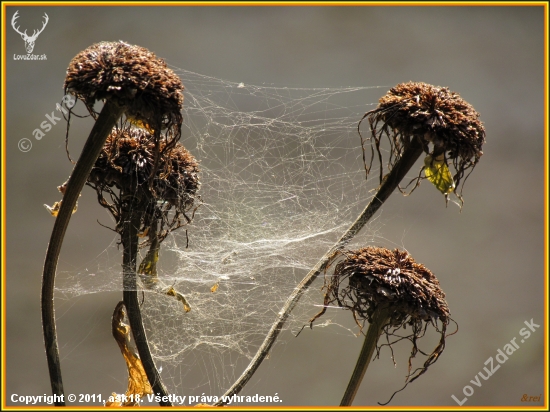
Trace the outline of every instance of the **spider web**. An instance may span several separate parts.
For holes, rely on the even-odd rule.
[[[357,124],[364,113],[373,108],[387,87],[299,88],[257,86],[222,80],[175,68],[185,86],[184,123],[181,142],[200,162],[200,194],[202,201],[191,224],[170,234],[160,247],[159,279],[185,295],[192,309],[188,314],[183,311],[181,303],[166,296],[145,291],[142,309],[153,356],[171,393],[180,394],[187,391],[184,375],[197,368],[202,373],[193,375],[194,389],[201,388],[219,396],[233,383],[254,355],[291,291],[353,221],[371,198],[378,183],[376,171],[366,182]],[[114,242],[91,265],[97,267],[92,276],[86,269],[61,272],[58,278],[57,296],[68,298],[85,294],[121,290],[121,259]],[[320,309],[322,278],[312,285],[284,327],[297,332]],[[372,242],[376,232],[371,228],[360,233],[356,242],[362,245]],[[331,317],[326,315],[319,326],[331,325]]]

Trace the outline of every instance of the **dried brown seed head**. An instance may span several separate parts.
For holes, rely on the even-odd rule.
[[[145,48],[120,42],[102,42],[94,44],[76,55],[69,64],[64,86],[65,91],[84,101],[89,110],[93,111],[94,101],[106,99],[115,99],[122,105],[126,107],[126,113],[129,118],[147,125],[153,130],[159,130],[173,127],[178,137],[182,122],[183,86],[178,76],[168,67],[164,61]]]
[[[380,142],[383,135],[387,136],[391,146],[391,153],[387,168],[391,168],[406,148],[411,139],[418,138],[431,158],[444,161],[451,159],[455,169],[454,183],[458,186],[466,171],[476,165],[483,153],[481,148],[485,142],[485,130],[483,124],[479,119],[479,113],[456,93],[444,87],[438,87],[419,82],[400,83],[391,89],[387,94],[380,98],[378,107],[364,115],[369,119],[372,140],[378,151],[379,159],[381,159]],[[382,179],[382,164],[380,174]]]
[[[323,310],[310,321],[312,322],[323,314],[329,305],[336,303],[340,306],[351,310],[361,330],[365,321],[373,322],[375,311],[379,314],[389,310],[389,321],[383,328],[387,343],[378,346],[378,355],[381,346],[390,346],[406,338],[413,344],[408,364],[408,372],[405,385],[401,390],[420,376],[438,359],[445,347],[447,326],[451,321],[449,309],[437,279],[429,269],[415,261],[406,251],[372,247],[367,247],[354,251],[338,252],[345,257],[336,264],[333,275],[325,278],[325,296]],[[420,350],[417,345],[420,338],[424,336],[429,325],[433,325],[440,336],[439,343],[430,354]],[[412,360],[419,353],[427,357],[422,366],[412,371]],[[396,332],[406,328],[410,325],[408,336]]]
[[[433,157],[437,157],[444,152],[448,152],[448,157],[453,159],[459,156],[465,159],[479,159],[482,154],[481,148],[485,140],[485,131],[483,125],[479,120],[479,113],[456,93],[444,87],[436,87],[425,83],[409,82],[396,85],[379,100],[379,108],[380,118],[389,126],[403,135],[408,136],[416,135],[424,138],[426,143],[434,143]]]
[[[438,281],[431,271],[421,264],[417,263],[407,252],[396,249],[392,251],[388,249],[375,247],[368,247],[353,251],[345,252],[345,258],[335,266],[334,274],[327,286],[327,304],[334,302],[353,311],[356,319],[371,321],[372,314],[380,304],[391,303],[392,317],[391,324],[400,324],[406,319],[413,322],[420,321],[430,322],[434,318],[446,323],[449,317],[449,310]],[[344,285],[347,278],[349,284]]]
[[[198,162],[179,142],[170,148],[164,140],[159,143],[158,160],[155,154],[156,145],[152,135],[145,129],[137,128],[114,129],[108,138],[88,178],[87,184],[97,191],[100,203],[111,211],[119,224],[122,197],[113,192],[113,188],[119,189],[121,195],[130,195],[142,210],[144,215],[142,230],[147,230],[153,220],[161,220],[173,229],[182,225],[179,219],[183,216],[188,223],[191,219],[186,214],[196,207],[195,202],[200,184]],[[175,211],[175,216],[168,221],[169,211]],[[106,202],[105,193],[113,199],[113,203]],[[159,161],[156,168],[154,160]]]

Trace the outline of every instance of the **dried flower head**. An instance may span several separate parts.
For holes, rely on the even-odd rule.
[[[399,325],[406,320],[411,324],[418,321],[424,321],[429,322],[433,319],[438,319],[445,323],[449,320],[449,311],[444,294],[440,287],[437,279],[429,269],[415,261],[407,252],[396,249],[392,251],[384,248],[367,247],[358,250],[345,252],[345,259],[335,266],[334,275],[330,277],[326,295],[327,304],[338,302],[339,306],[346,307],[352,311],[357,321],[372,320],[372,314],[382,303],[391,303],[392,313],[391,325]],[[341,286],[347,278],[348,283],[346,287]]]
[[[132,200],[143,212],[140,230],[146,233],[152,222],[161,220],[160,237],[164,238],[168,232],[190,222],[193,217],[187,215],[196,209],[195,201],[198,197],[196,193],[199,189],[198,162],[179,142],[171,150],[166,150],[166,141],[161,141],[157,167],[155,167],[155,143],[147,129],[133,128],[115,129],[109,136],[88,178],[87,184],[97,191],[100,204],[110,210],[117,222],[117,229],[120,229],[121,209],[125,196],[131,196]],[[111,197],[111,203],[105,199],[105,193]],[[120,190],[119,196],[114,192],[113,187]],[[169,218],[170,211],[175,213]]]
[[[325,292],[324,308],[312,321],[321,316],[329,305],[336,303],[341,307],[351,310],[355,320],[362,331],[365,320],[373,323],[373,315],[380,307],[389,308],[389,323],[383,328],[387,338],[388,346],[404,338],[412,341],[413,347],[409,361],[409,371],[406,382],[411,382],[425,372],[429,366],[437,360],[445,347],[446,328],[451,320],[448,306],[437,279],[429,269],[414,260],[406,251],[372,247],[367,247],[355,251],[339,252],[344,258],[336,264],[333,275],[325,279]],[[431,323],[440,334],[440,343],[430,355],[422,367],[411,373],[411,361],[418,352],[417,339],[421,338]],[[408,326],[412,326],[410,336],[399,336],[393,343],[390,338],[399,330]],[[442,326],[440,330],[438,326],[438,320]]]
[[[418,82],[400,83],[391,89],[386,95],[380,98],[378,107],[366,113],[362,120],[368,117],[371,133],[371,158],[368,167],[365,160],[365,167],[368,174],[372,165],[375,146],[380,163],[380,182],[383,178],[383,167],[380,146],[382,138],[386,134],[391,146],[391,152],[386,166],[390,169],[401,156],[411,140],[416,137],[421,141],[425,152],[430,156],[422,170],[426,170],[426,176],[446,195],[459,185],[467,170],[473,169],[483,154],[482,147],[485,142],[485,130],[477,111],[457,94],[444,87],[438,87]],[[452,160],[455,171],[452,181],[448,168],[448,159]],[[416,179],[418,185],[420,176]],[[364,152],[363,138],[361,138]]]
[[[124,106],[127,117],[137,123],[146,125],[149,129],[160,133],[160,129],[173,129],[177,141],[179,139],[182,120],[183,86],[178,76],[168,67],[164,61],[145,48],[120,42],[102,42],[94,44],[76,55],[69,64],[64,86],[65,91],[74,95],[85,103],[89,111],[93,113],[94,104],[97,100],[114,99]]]

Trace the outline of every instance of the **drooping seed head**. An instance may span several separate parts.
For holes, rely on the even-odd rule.
[[[437,360],[445,348],[446,328],[451,321],[449,309],[437,279],[429,269],[414,260],[406,251],[372,247],[368,247],[357,250],[341,252],[343,259],[336,264],[333,275],[325,278],[325,296],[323,309],[313,320],[321,316],[330,305],[336,303],[341,307],[351,310],[355,320],[362,331],[364,321],[373,322],[376,310],[389,310],[389,321],[383,328],[384,339],[390,347],[401,340],[408,339],[413,345],[409,359],[405,386],[417,379]],[[430,354],[420,350],[417,345],[420,338],[424,337],[428,325],[432,325],[440,335],[439,343]],[[422,367],[412,370],[412,359],[419,353],[427,357]],[[409,325],[409,334],[403,332]]]
[[[182,122],[183,86],[178,76],[168,67],[164,61],[145,48],[120,42],[102,42],[94,44],[76,55],[69,64],[64,86],[65,91],[74,95],[85,103],[89,110],[93,111],[94,103],[99,100],[114,99],[126,108],[126,115],[135,122],[144,124],[154,131],[173,127],[178,139]]]
[[[368,247],[353,251],[345,252],[345,258],[335,266],[334,274],[330,279],[327,289],[327,296],[330,302],[334,302],[353,311],[356,318],[371,321],[372,314],[381,304],[390,303],[392,312],[392,324],[400,324],[406,319],[413,322],[420,321],[428,322],[435,318],[447,323],[449,316],[449,310],[442,290],[437,279],[430,270],[423,265],[416,262],[407,252],[398,249],[392,250],[375,247]],[[344,280],[348,281],[346,287]]]
[[[436,161],[447,163],[447,159],[451,159],[455,169],[453,178],[457,188],[467,169],[473,169],[483,154],[482,147],[485,142],[485,130],[483,124],[479,119],[479,113],[456,93],[445,87],[434,86],[419,82],[409,82],[396,85],[387,94],[380,98],[378,107],[364,115],[369,119],[372,138],[378,148],[383,135],[387,136],[391,145],[391,154],[387,168],[391,168],[406,148],[412,138],[419,138],[426,152]]]
[[[444,87],[437,87],[423,83],[409,82],[396,85],[379,100],[380,117],[387,125],[404,135],[409,136],[417,135],[423,137],[425,142],[434,144],[433,157],[437,157],[444,152],[448,152],[448,157],[453,159],[459,156],[464,159],[473,159],[477,162],[482,154],[482,146],[485,141],[485,131],[483,125],[479,119],[479,113],[456,93]]]
[[[179,142],[167,150],[167,143],[162,139],[159,147],[158,164],[155,169],[155,142],[147,129],[131,127],[132,128],[115,129],[109,136],[88,178],[87,184],[97,191],[100,204],[109,209],[119,224],[121,197],[113,192],[113,188],[119,189],[120,194],[131,196],[143,213],[142,230],[147,229],[153,219],[160,220],[172,228],[181,226],[180,218],[183,217],[189,222],[188,212],[196,208],[195,202],[200,184],[198,162]],[[114,203],[109,203],[105,198],[104,194],[109,194]],[[169,211],[174,211],[174,215],[169,221],[168,216]]]

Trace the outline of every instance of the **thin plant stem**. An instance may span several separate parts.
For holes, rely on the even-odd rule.
[[[406,146],[401,156],[378,189],[375,195],[360,215],[344,234],[320,260],[295,288],[283,306],[262,344],[248,366],[235,383],[226,392],[222,398],[215,406],[225,405],[225,399],[240,392],[253,375],[269,352],[291,312],[307,289],[320,273],[324,271],[338,251],[342,250],[365,225],[396,188],[420,156],[423,150],[423,146],[418,137],[414,136]]]
[[[377,345],[378,340],[384,328],[389,322],[391,318],[391,309],[387,306],[385,307],[380,307],[375,310],[372,321],[369,326],[355,367],[343,397],[339,406],[351,406],[352,403],[359,388],[365,373],[369,365]]]
[[[55,323],[54,298],[55,277],[58,260],[66,230],[79,195],[108,136],[125,109],[115,102],[107,100],[99,116],[92,129],[83,149],[79,159],[70,177],[52,232],[46,255],[42,279],[41,302],[42,321],[45,347],[52,391],[60,400],[55,402],[55,406],[65,406],[64,394]]]
[[[162,381],[151,354],[142,318],[138,296],[137,283],[136,264],[138,245],[138,230],[140,223],[140,209],[134,209],[134,202],[132,202],[132,196],[121,193],[121,198],[124,202],[122,219],[123,223],[122,241],[123,247],[123,299],[135,343],[141,360],[149,381],[155,393],[161,396],[160,406],[173,406],[168,397],[168,392]]]

